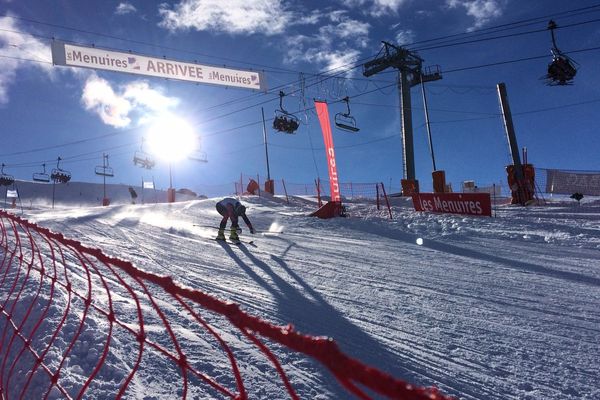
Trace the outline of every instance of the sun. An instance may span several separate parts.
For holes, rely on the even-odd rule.
[[[174,115],[163,115],[155,120],[148,130],[147,135],[147,141],[150,152],[157,157],[169,162],[174,162],[185,158],[197,148],[197,136],[188,122],[182,118]]]

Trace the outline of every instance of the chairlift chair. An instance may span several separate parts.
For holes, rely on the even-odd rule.
[[[152,169],[155,165],[155,161],[148,154],[138,151],[136,151],[133,159],[134,165],[136,165],[146,169]]]
[[[6,164],[2,163],[0,173],[0,186],[9,186],[13,184],[15,180],[13,176],[11,175],[5,174],[3,170]]]
[[[113,177],[114,177],[114,172],[112,167],[106,166],[96,166],[95,169],[95,174],[100,176]]]
[[[50,176],[51,180],[55,183],[66,183],[70,181],[71,177],[71,173],[67,171],[61,169],[59,165],[62,157],[58,157],[57,162],[57,167],[52,170]]]
[[[193,154],[188,156],[188,159],[192,161],[201,162],[205,163],[208,162],[207,157],[207,153],[205,152],[199,152],[195,154]]]
[[[278,131],[284,133],[291,134],[295,134],[300,124],[300,120],[294,115],[289,113],[284,109],[282,104],[285,93],[282,91],[279,92],[280,100],[280,109],[275,111],[275,116],[273,122],[273,128]]]
[[[549,63],[545,77],[547,84],[551,86],[562,86],[571,84],[577,72],[575,65],[578,65],[575,61],[562,53],[557,47],[554,32],[557,27],[556,23],[552,20],[549,20],[548,28],[551,32],[553,47],[551,50],[553,57],[552,62]]]
[[[345,130],[351,132],[357,132],[360,130],[357,126],[355,118],[350,115],[349,98],[347,95],[346,97],[342,99],[346,104],[347,108],[347,112],[345,113],[340,112],[335,115],[334,121],[336,126],[340,129]]]
[[[142,143],[139,151],[136,151],[134,154],[133,161],[134,165],[139,166],[146,169],[151,169],[155,166],[155,162],[153,158],[148,154],[143,151],[143,148],[144,140],[142,137]]]
[[[97,166],[95,168],[95,174],[100,176],[113,177],[114,177],[114,173],[113,168],[109,166],[108,161],[108,155],[104,155],[103,158],[103,165]],[[105,165],[104,163],[104,159],[106,159]]]
[[[35,173],[34,173],[32,177],[33,181],[46,183],[50,182],[50,175],[46,173],[46,163],[42,164],[43,168],[43,172]]]

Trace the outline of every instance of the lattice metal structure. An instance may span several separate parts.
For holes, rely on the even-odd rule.
[[[369,77],[385,70],[390,67],[398,70],[398,83],[401,106],[402,134],[403,142],[404,178],[411,180],[416,180],[414,160],[414,153],[411,98],[410,88],[416,85],[431,81],[434,81],[442,78],[441,73],[438,69],[430,73],[424,72],[422,68],[423,59],[419,57],[415,51],[411,51],[403,47],[394,45],[387,42],[383,41],[383,46],[376,58],[368,62],[363,65],[363,76]]]

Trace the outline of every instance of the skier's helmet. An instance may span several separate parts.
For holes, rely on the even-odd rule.
[[[242,215],[244,215],[246,211],[246,207],[239,203],[234,207],[235,214],[239,216]]]

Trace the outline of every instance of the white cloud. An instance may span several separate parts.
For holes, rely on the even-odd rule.
[[[158,90],[151,88],[147,81],[136,81],[125,86],[123,93],[123,97],[131,100],[134,105],[142,106],[152,111],[156,111],[157,112],[161,110],[171,109],[175,107],[179,104],[179,98],[168,97]]]
[[[400,30],[396,33],[395,37],[396,43],[401,46],[411,44],[415,39],[415,35],[413,31],[411,30]]]
[[[503,8],[506,4],[506,0],[446,0],[448,7],[453,8],[462,7],[466,9],[468,15],[475,19],[475,23],[472,29],[478,28],[484,25],[491,20],[500,17],[503,13]]]
[[[115,11],[116,15],[123,15],[131,13],[135,13],[137,10],[135,6],[128,2],[121,2],[117,7]]]
[[[324,71],[339,72],[347,68],[356,62],[360,55],[359,51],[350,49],[331,51],[332,50],[316,49],[309,49],[305,54],[305,58],[307,61],[325,65]]]
[[[94,111],[99,115],[103,122],[109,125],[117,127],[125,127],[129,125],[131,121],[129,114],[132,108],[131,103],[126,99],[116,94],[108,82],[105,80],[93,75],[86,82],[82,95],[82,100],[86,109]]]
[[[319,28],[317,33],[311,36],[299,35],[287,38],[287,53],[285,59],[287,63],[304,62],[314,63],[322,66],[324,71],[346,67],[356,62],[360,55],[359,49],[367,48],[370,24],[349,18],[345,12],[337,11],[329,14],[330,23]]]
[[[27,68],[40,69],[50,76],[52,76],[52,70],[50,46],[27,34],[18,33],[17,31],[22,31],[16,24],[14,19],[9,17],[0,17],[0,52],[3,57],[0,57],[0,105],[8,103],[9,99],[9,88],[16,78],[19,70]]]
[[[402,6],[410,0],[345,0],[341,2],[347,7],[351,8],[360,9],[367,14],[369,14],[375,17],[379,17],[390,14],[396,14]]]
[[[110,83],[94,74],[89,77],[85,83],[81,99],[86,110],[96,113],[105,124],[120,128],[131,126],[133,118],[138,117],[137,124],[141,123],[159,114],[166,112],[179,104],[179,99],[166,96],[156,89],[151,88],[147,81],[136,81],[119,88],[118,92],[114,90]]]
[[[199,31],[208,30],[233,34],[247,34],[262,33],[268,35],[273,35],[283,32],[294,20],[292,12],[285,9],[281,0],[264,0],[260,1],[244,0],[182,0],[172,8],[165,3],[160,6],[159,12],[163,19],[159,25],[173,31],[183,29],[194,29]]]

